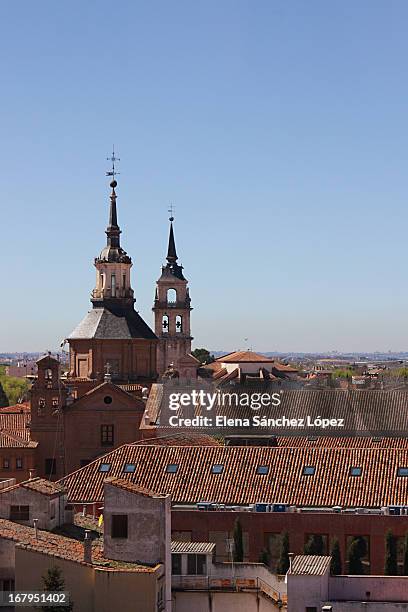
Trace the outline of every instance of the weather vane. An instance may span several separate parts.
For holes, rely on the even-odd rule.
[[[116,161],[120,161],[120,158],[117,158],[115,155],[114,145],[113,144],[113,149],[111,157],[106,158],[107,160],[112,162],[112,170],[106,172],[106,176],[112,177],[113,180],[115,180],[115,176],[121,173],[115,171],[115,163]]]
[[[170,217],[169,219],[172,223],[174,220],[175,206],[174,208],[173,204],[170,204],[168,211],[170,213]]]

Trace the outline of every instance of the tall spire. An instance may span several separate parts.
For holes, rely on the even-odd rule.
[[[166,258],[169,264],[173,264],[177,262],[178,257],[177,256],[174,236],[173,225],[174,217],[171,216],[169,219],[170,221],[170,229],[169,238],[168,249],[167,258]]]
[[[106,172],[106,176],[112,177],[110,184],[111,190],[110,198],[109,221],[106,231],[107,239],[107,244],[97,260],[112,263],[131,263],[131,259],[121,247],[120,244],[120,237],[121,231],[118,224],[117,213],[117,197],[116,192],[117,182],[115,177],[120,173],[116,171],[115,164],[116,161],[120,161],[120,159],[115,156],[115,151],[113,146],[112,156],[106,159],[112,162],[112,169]]]
[[[107,237],[107,247],[120,248],[120,235],[121,231],[118,225],[117,218],[117,207],[116,202],[117,198],[115,190],[117,184],[117,180],[112,180],[110,184],[112,191],[110,197],[110,203],[109,224],[106,231]]]

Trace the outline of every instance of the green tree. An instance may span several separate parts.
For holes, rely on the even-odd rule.
[[[362,559],[366,553],[366,545],[365,540],[361,537],[354,537],[349,546],[347,555],[348,561],[348,570],[349,574],[356,575],[360,575],[364,573],[364,567],[363,569]]]
[[[385,544],[386,548],[385,559],[384,574],[387,575],[394,576],[398,575],[397,552],[397,544],[396,539],[393,535],[391,530],[388,530],[385,537]]]
[[[309,555],[324,555],[324,543],[322,535],[318,534],[312,534],[307,541],[304,547],[304,554]]]
[[[286,574],[289,568],[289,536],[288,532],[283,532],[280,545],[280,553],[278,562],[277,567],[277,574]]]
[[[334,538],[332,542],[331,551],[331,560],[330,571],[331,575],[340,575],[342,572],[342,567],[340,547],[338,539]]]
[[[194,350],[191,354],[198,360],[199,360],[201,364],[207,364],[211,363],[215,361],[215,358],[207,349],[203,348],[199,348]]]
[[[403,568],[402,573],[404,576],[408,576],[408,533],[406,533],[405,538],[404,545],[404,549]]]
[[[7,376],[3,371],[0,375],[0,383],[6,396],[8,401],[8,405],[13,405],[17,403],[21,400],[26,400],[29,387],[29,384],[26,379],[22,378]]]
[[[46,574],[42,576],[43,584],[43,590],[46,592],[63,592],[65,589],[65,582],[62,574],[62,570],[57,566],[53,566],[49,568]],[[71,602],[65,606],[45,606],[40,609],[46,612],[71,612],[73,609],[73,603]]]
[[[270,557],[270,555],[267,549],[265,548],[263,548],[260,554],[259,558],[259,562],[265,564],[265,565],[269,565]]]
[[[243,540],[242,527],[239,518],[236,518],[234,526],[233,535],[234,545],[233,558],[235,562],[243,562],[244,553],[243,548]]]
[[[0,380],[0,408],[9,406],[9,402]]]

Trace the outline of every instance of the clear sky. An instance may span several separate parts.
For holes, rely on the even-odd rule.
[[[108,209],[108,182],[104,175],[113,141],[121,159],[118,191],[118,210],[123,246],[133,258],[133,282],[139,311],[151,325],[154,288],[166,250],[169,201],[176,205],[175,241],[191,287],[194,345],[225,351],[251,346],[259,351],[380,350],[408,350],[407,213],[408,185],[408,3],[404,0],[311,0],[116,1],[21,1],[2,3],[0,129],[2,283],[0,293],[0,351],[31,351],[57,347],[90,308],[89,295],[94,283],[93,259],[104,246]]]

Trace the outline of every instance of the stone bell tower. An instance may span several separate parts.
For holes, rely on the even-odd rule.
[[[155,333],[159,340],[157,351],[157,371],[161,377],[169,366],[178,372],[179,376],[183,378],[196,378],[199,362],[191,354],[191,344],[192,340],[190,324],[191,301],[189,294],[188,283],[183,274],[183,267],[177,263],[178,258],[176,251],[173,226],[174,217],[171,215],[167,260],[167,264],[162,267],[162,274],[158,280],[153,310],[155,319]]]

